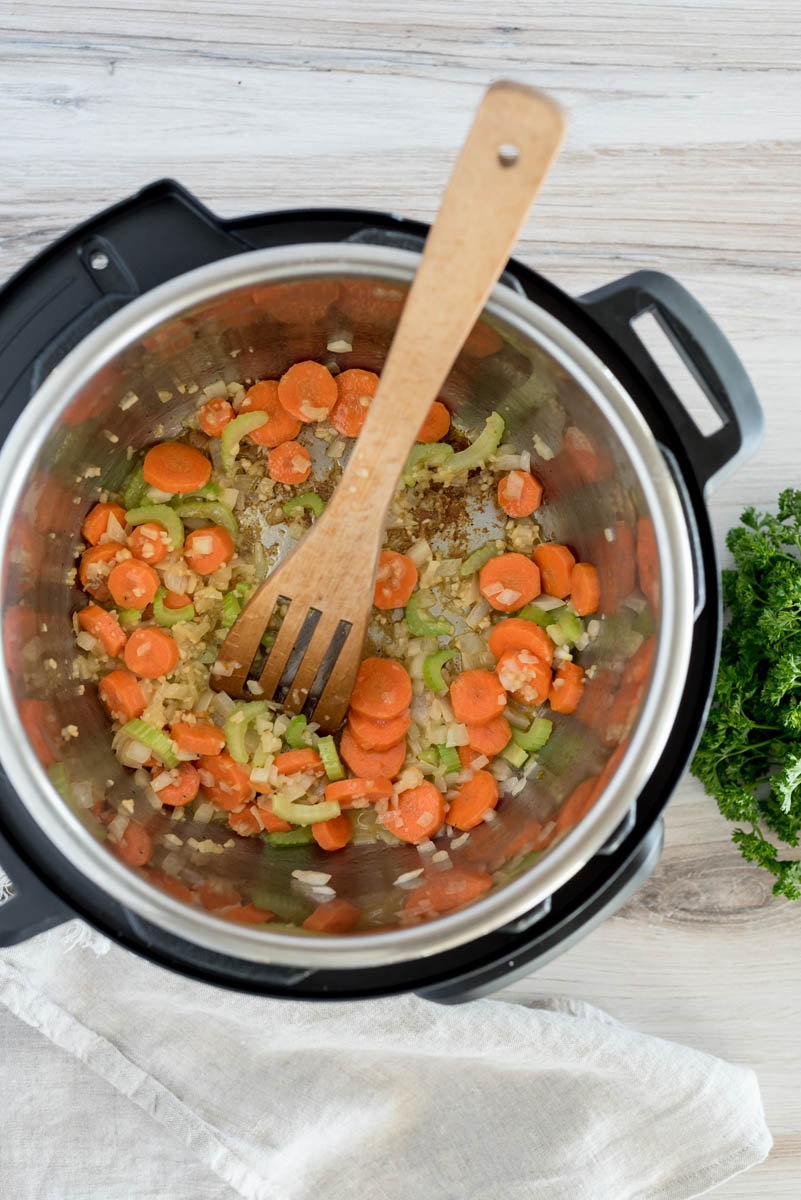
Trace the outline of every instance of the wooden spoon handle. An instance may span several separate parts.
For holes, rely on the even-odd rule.
[[[334,499],[362,511],[385,513],[403,466],[424,419],[506,263],[530,207],[561,144],[566,125],[560,108],[544,94],[515,82],[497,82],[485,94],[449,182],[440,210],[427,238],[422,257],[382,372],[379,386],[345,475]]]

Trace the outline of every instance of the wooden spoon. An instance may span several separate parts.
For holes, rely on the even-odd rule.
[[[541,92],[513,82],[497,82],[487,90],[454,169],[435,222],[430,231],[364,426],[339,484],[324,513],[286,559],[261,584],[229,632],[212,671],[212,686],[237,698],[273,698],[280,683],[287,692],[285,706],[295,713],[304,708],[325,731],[338,728],[343,721],[361,659],[366,629],[372,610],[375,573],[387,511],[417,433],[506,263],[530,207],[562,142],[565,126],[560,108]],[[279,601],[288,606],[257,685],[245,686],[266,627]]]

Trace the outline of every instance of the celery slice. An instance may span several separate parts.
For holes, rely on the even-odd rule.
[[[535,622],[542,628],[546,629],[557,621],[559,615],[563,610],[563,606],[556,609],[545,610],[533,604],[529,604],[519,611],[516,615],[521,618]]]
[[[236,539],[239,532],[238,522],[231,509],[218,500],[205,501],[201,500],[186,500],[174,505],[174,510],[181,518],[202,520],[206,524],[212,524],[221,526],[229,532],[232,538]]]
[[[235,622],[241,611],[241,606],[237,593],[234,590],[224,593],[222,600],[222,615],[220,623],[224,628],[230,628]]]
[[[287,517],[291,517],[296,512],[308,509],[312,512],[315,518],[319,518],[323,511],[325,506],[324,502],[320,496],[313,492],[307,492],[296,496],[285,502],[283,509],[284,513]]]
[[[423,749],[419,752],[419,759],[432,766],[437,766],[439,762],[439,756],[437,747],[433,746],[430,746]]]
[[[439,764],[444,770],[446,774],[456,773],[461,770],[461,761],[459,757],[458,750],[454,747],[450,747],[443,744],[440,744],[436,747],[439,759]]]
[[[314,804],[302,804],[287,800],[277,792],[272,799],[273,814],[277,817],[296,825],[307,826],[320,822],[333,819],[339,816],[341,812],[339,803],[335,801],[324,801]]]
[[[164,504],[153,504],[134,508],[127,510],[125,516],[127,523],[136,526],[149,522],[155,522],[162,525],[166,530],[170,543],[169,550],[180,550],[184,544],[184,529],[183,524],[177,511],[168,505]]]
[[[461,473],[482,466],[499,445],[504,432],[505,422],[498,412],[493,412],[487,419],[483,430],[469,447],[449,458],[442,469],[449,474]]]
[[[333,782],[345,779],[345,771],[340,759],[332,736],[328,735],[317,739],[317,749],[323,762],[328,779]]]
[[[117,610],[117,616],[121,626],[128,626],[137,623],[142,619],[142,610],[126,608]]]
[[[194,619],[195,609],[192,603],[188,604],[176,609],[169,608],[163,603],[167,593],[165,588],[159,586],[153,601],[153,615],[157,623],[164,627],[169,628],[186,621]]]
[[[520,769],[528,759],[528,755],[522,747],[513,741],[501,751],[501,756],[513,766]]]
[[[176,767],[179,761],[175,753],[171,739],[161,730],[157,729],[139,718],[134,718],[126,723],[121,729],[133,739],[144,744],[170,769]]]
[[[284,739],[289,747],[293,749],[298,749],[307,746],[304,737],[307,726],[307,718],[301,714],[293,716],[284,734]]]
[[[447,690],[447,685],[442,674],[442,667],[449,661],[456,656],[456,651],[445,649],[425,657],[423,664],[423,681],[428,689],[435,692],[443,692]]]
[[[542,749],[549,739],[553,729],[553,723],[545,718],[535,718],[528,730],[512,729],[512,742],[527,754],[534,753]]]
[[[127,509],[135,508],[140,505],[148,490],[148,485],[144,479],[142,469],[142,465],[140,462],[132,471],[125,483],[122,495],[123,506]]]
[[[310,826],[301,826],[288,831],[280,831],[266,834],[266,840],[268,845],[281,848],[290,848],[311,843],[313,839],[313,834]]]
[[[460,566],[459,573],[462,578],[466,578],[480,570],[490,559],[499,555],[503,552],[497,548],[494,542],[489,542],[470,553]]]
[[[453,633],[453,625],[444,618],[435,618],[425,615],[425,610],[421,609],[419,593],[415,593],[411,596],[404,609],[404,616],[409,631],[415,636],[446,636]]]
[[[237,703],[224,725],[224,732],[229,753],[236,763],[245,763],[249,760],[246,747],[246,734],[253,720],[269,711],[269,705],[267,701],[242,701]]]
[[[237,416],[224,427],[221,437],[221,457],[222,469],[227,476],[232,474],[242,438],[269,421],[269,415],[263,411],[252,411]]]
[[[446,443],[437,443],[417,444],[412,448],[404,467],[402,477],[405,484],[410,487],[414,486],[419,477],[419,468],[432,467],[440,467],[454,456],[453,447]]]

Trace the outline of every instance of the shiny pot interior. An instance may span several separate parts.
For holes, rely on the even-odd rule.
[[[291,850],[266,850],[259,839],[234,839],[227,828],[193,827],[191,814],[176,822],[155,814],[111,752],[107,721],[93,686],[75,677],[72,613],[84,597],[72,584],[82,518],[99,496],[119,489],[130,468],[126,451],[175,435],[209,385],[277,377],[293,362],[311,357],[340,368],[381,369],[417,258],[412,252],[365,246],[325,245],[253,252],[190,273],[135,301],[80,344],[50,375],[21,417],[0,455],[5,652],[0,689],[3,766],[42,830],[86,875],[140,915],[200,945],[253,960],[349,967],[410,959],[445,949],[497,928],[544,898],[583,865],[622,821],[663,748],[686,676],[692,615],[692,567],[680,501],[661,454],[635,406],[605,366],[575,336],[530,301],[499,285],[441,391],[462,430],[476,432],[489,412],[499,410],[507,423],[505,441],[532,453],[532,469],[545,485],[545,503],[537,515],[546,536],[568,543],[580,559],[595,562],[601,577],[601,632],[579,659],[593,673],[580,716],[554,716],[556,731],[522,793],[502,799],[495,822],[476,829],[444,866],[483,867],[495,873],[499,885],[473,906],[422,925],[388,930],[408,894],[394,882],[422,862],[414,846],[355,843],[333,856],[307,846]],[[310,938],[286,928],[239,928],[169,895],[112,855],[88,804],[98,799],[151,825],[157,845],[151,865],[191,886],[205,879],[228,879],[247,897],[254,886],[311,903],[291,871],[324,870],[337,894],[353,901],[379,930],[354,937]],[[535,862],[517,852],[532,817],[545,823],[556,817],[579,782],[600,773],[614,755],[601,796],[575,829],[569,826]],[[650,621],[657,649],[649,680],[632,683],[625,670]],[[476,545],[492,531],[488,525],[476,528]]]

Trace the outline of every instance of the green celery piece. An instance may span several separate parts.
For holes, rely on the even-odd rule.
[[[135,624],[141,620],[142,616],[141,610],[133,609],[121,609],[117,610],[117,616],[119,621],[122,626]]]
[[[417,482],[419,468],[432,467],[440,467],[454,455],[453,447],[446,443],[438,442],[439,443],[416,444],[412,449],[408,457],[402,473],[402,478],[405,485],[411,488]]]
[[[238,522],[231,509],[218,500],[205,501],[199,500],[186,500],[174,505],[175,512],[182,518],[201,520],[208,524],[218,525],[226,529],[234,540],[238,537],[239,529]]]
[[[340,759],[332,735],[317,738],[317,748],[323,763],[328,780],[334,782],[345,779],[345,771]]]
[[[154,522],[160,524],[165,528],[170,542],[169,550],[180,550],[184,544],[184,526],[177,511],[168,505],[164,504],[153,504],[132,508],[126,511],[125,518],[127,523],[133,526],[137,526],[149,522]]]
[[[449,661],[456,656],[456,651],[445,649],[425,657],[423,664],[423,681],[429,690],[439,693],[446,691],[448,686],[445,681],[442,674],[442,667]]]
[[[150,487],[144,480],[141,463],[134,467],[123,488],[122,499],[123,506],[126,510],[135,508],[140,505]]]
[[[218,484],[210,480],[200,489],[194,492],[178,495],[170,503],[174,506],[188,501],[199,500],[213,500],[218,498],[221,490]]]
[[[301,826],[288,831],[282,831],[266,834],[266,841],[269,846],[284,848],[290,848],[308,844],[314,841],[311,826]]]
[[[411,596],[404,609],[404,617],[410,633],[415,636],[447,636],[453,633],[453,625],[445,619],[428,617],[424,615],[425,610],[421,609],[419,592]]]
[[[174,751],[171,739],[161,730],[157,729],[139,718],[134,718],[126,723],[121,729],[133,739],[142,743],[152,750],[153,754],[163,762],[165,766],[171,769],[177,766],[179,761]]]
[[[164,602],[167,592],[164,587],[159,587],[153,601],[153,616],[157,623],[164,627],[169,628],[186,621],[194,619],[195,609],[192,603],[177,609],[167,608]]]
[[[304,715],[299,714],[292,717],[286,730],[284,735],[284,739],[289,747],[293,749],[298,749],[307,746],[304,737],[307,726],[307,720]]]
[[[545,718],[535,718],[527,731],[513,728],[512,733],[512,741],[527,754],[535,753],[543,748],[548,741],[553,730],[553,723]]]
[[[439,756],[437,748],[434,746],[430,746],[421,750],[419,754],[419,759],[432,766],[437,766],[439,763]]]
[[[563,610],[564,606],[557,609],[545,610],[533,604],[526,606],[516,614],[518,617],[535,622],[541,627],[546,629],[557,621],[559,615]]]
[[[556,621],[547,626],[547,634],[556,645],[565,646],[572,646],[581,635],[584,627],[580,618],[565,608],[560,611]]]
[[[222,614],[220,623],[223,628],[230,628],[235,622],[241,611],[241,605],[238,597],[235,591],[231,590],[224,594],[222,600]]]
[[[241,414],[229,422],[223,429],[221,437],[221,460],[223,472],[227,475],[233,474],[236,458],[239,452],[241,439],[269,421],[269,416],[266,412],[258,410]]]
[[[341,811],[338,801],[323,801],[313,804],[301,804],[288,800],[277,793],[272,799],[273,812],[276,817],[296,825],[307,826],[320,822],[333,819],[339,816]]]
[[[288,518],[298,511],[310,510],[315,518],[319,518],[323,511],[325,506],[324,502],[320,496],[313,492],[306,492],[293,497],[284,503],[283,508],[284,513]]]
[[[500,444],[505,428],[505,422],[498,412],[493,412],[487,419],[483,430],[469,447],[449,458],[442,469],[449,474],[455,474],[477,468],[483,465]]]
[[[223,727],[229,754],[235,762],[244,764],[249,760],[246,748],[246,735],[250,726],[255,719],[269,711],[269,704],[265,701],[242,701],[237,703]]]
[[[251,901],[258,907],[272,912],[284,921],[299,924],[309,916],[312,909],[293,894],[286,892],[275,892],[262,888],[254,888],[251,895]],[[285,837],[300,833],[304,834],[304,842],[276,843],[285,845],[304,844],[309,840],[305,837],[307,829],[299,829],[269,836]]]
[[[470,553],[460,566],[459,573],[462,578],[466,578],[480,570],[490,559],[502,553],[493,542],[489,542]]]
[[[521,745],[516,742],[513,740],[501,752],[501,756],[513,766],[517,768],[524,766],[528,759],[528,755]]]
[[[462,769],[457,747],[449,747],[443,744],[438,744],[436,748],[439,760],[439,764],[444,770],[446,774],[457,773]]]

